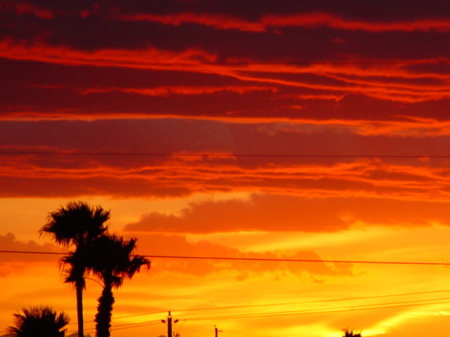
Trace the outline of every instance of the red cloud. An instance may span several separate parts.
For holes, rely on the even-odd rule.
[[[243,31],[258,32],[264,31],[264,26],[257,22],[250,22],[240,18],[217,14],[202,14],[189,12],[183,13],[162,15],[158,14],[129,14],[112,16],[112,18],[127,21],[145,21],[158,22],[167,25],[173,25],[177,26],[182,24],[189,23],[204,25],[213,27],[217,29],[234,29]]]
[[[260,86],[232,86],[200,87],[196,86],[190,87],[174,86],[168,87],[146,88],[105,88],[95,89],[87,88],[82,90],[81,94],[100,93],[117,92],[130,93],[142,95],[155,96],[184,95],[198,95],[211,94],[219,92],[234,92],[240,94],[244,94],[256,91],[264,91],[277,92],[277,87],[264,86]]]
[[[2,196],[74,196],[100,194],[119,196],[186,196],[194,193],[246,191],[301,195],[343,195],[392,196],[403,198],[428,199],[432,193],[436,198],[446,198],[448,187],[448,170],[439,156],[445,155],[449,144],[444,131],[449,128],[446,122],[411,120],[395,123],[356,121],[349,123],[342,121],[266,124],[231,124],[208,121],[161,120],[117,120],[82,122],[43,121],[37,122],[4,122],[0,124],[1,157],[0,178]],[[434,158],[425,164],[420,158]],[[297,144],[294,151],[291,144]]]
[[[180,51],[164,50],[150,45],[137,50],[99,48],[93,51],[80,50],[73,47],[56,46],[41,42],[22,43],[5,37],[0,44],[0,56],[12,59],[48,62],[46,65],[15,63],[13,67],[5,65],[5,76],[11,81],[4,85],[1,109],[3,115],[15,118],[35,118],[40,115],[44,118],[86,118],[150,116],[188,116],[202,118],[242,119],[251,117],[256,118],[298,119],[312,117],[345,116],[353,114],[351,110],[356,108],[355,102],[348,108],[339,109],[341,101],[350,98],[364,96],[364,117],[409,115],[417,103],[427,103],[444,106],[449,97],[449,74],[436,66],[449,63],[437,53],[427,58],[411,60],[407,58],[385,62],[384,57],[374,57],[374,63],[351,62],[351,58],[341,63],[319,59],[303,64],[263,63],[254,55],[242,55],[245,63],[236,63],[241,57],[232,55],[226,56],[217,50],[208,50],[207,46],[189,47]],[[434,114],[445,115],[445,108],[430,107],[417,110],[416,114]],[[161,79],[171,84],[159,84],[155,81],[141,80],[148,77]],[[104,67],[111,71],[107,78],[115,81],[114,86],[107,82]],[[408,109],[400,108],[396,103],[408,103]],[[391,101],[395,106],[375,107]],[[23,66],[31,70],[24,76]],[[67,79],[66,73],[74,74],[72,79]],[[160,97],[165,98],[171,102],[161,102]],[[46,73],[36,67],[45,67]],[[49,78],[48,71],[55,75]]]
[[[182,69],[190,64],[198,64],[201,62],[211,63],[217,61],[217,56],[208,52],[196,49],[189,49],[180,53],[161,50],[150,48],[141,51],[113,49],[109,50],[99,50],[93,53],[64,47],[57,47],[45,44],[25,44],[17,43],[12,40],[5,39],[0,42],[0,57],[3,57],[18,60],[32,60],[42,62],[71,65],[85,65],[116,66],[128,68],[157,69],[172,68],[172,64],[177,64]]]
[[[28,15],[30,14],[42,19],[54,19],[54,14],[51,10],[47,9],[41,8],[29,2],[16,3],[12,1],[5,0],[3,4],[1,9],[5,10],[11,10],[15,11],[19,15]]]
[[[337,15],[325,12],[312,12],[289,15],[282,15],[268,14],[264,15],[258,20],[252,21],[234,16],[220,14],[202,13],[184,12],[182,13],[160,14],[133,14],[113,15],[110,17],[117,20],[130,21],[146,21],[162,23],[166,25],[197,24],[212,27],[216,29],[225,30],[231,29],[235,30],[251,32],[264,32],[274,28],[291,27],[305,27],[311,29],[321,27],[327,27],[338,29],[354,31],[359,30],[373,32],[383,32],[402,31],[406,32],[417,31],[450,31],[450,25],[449,20],[437,19],[421,19],[385,22],[369,21],[362,21],[347,19]]]
[[[383,32],[402,31],[406,32],[417,31],[450,31],[450,21],[442,19],[418,19],[409,21],[403,20],[387,22],[375,21],[364,21],[350,20],[333,14],[322,12],[311,12],[291,15],[270,15],[264,16],[261,20],[262,25],[266,27],[287,27],[291,26],[311,28],[324,27],[346,30],[359,30],[373,32]]]
[[[354,162],[330,164],[332,158],[325,159],[323,163],[293,164],[297,158],[286,158],[284,165],[262,158],[238,158],[221,155],[208,158],[203,155],[196,161],[180,159],[179,155],[167,160],[149,158],[140,156],[101,156],[83,163],[78,160],[84,155],[75,155],[49,156],[53,160],[48,161],[48,156],[30,155],[31,162],[25,157],[19,161],[17,157],[5,158],[0,169],[0,178],[3,196],[73,196],[97,194],[124,196],[156,195],[161,196],[184,196],[189,194],[215,191],[220,192],[247,191],[304,195],[357,195],[378,196],[389,195],[401,198],[428,198],[432,189],[437,196],[448,188],[447,169],[429,167],[413,158],[414,166],[378,162],[374,160],[363,160]],[[83,157],[89,158],[90,154]],[[142,164],[143,159],[147,164]]]

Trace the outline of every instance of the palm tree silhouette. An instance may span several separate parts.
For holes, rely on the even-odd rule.
[[[7,332],[19,337],[64,337],[67,330],[63,328],[69,323],[69,317],[62,312],[58,313],[48,306],[43,306],[39,307],[32,307],[29,309],[23,309],[21,313],[14,314],[14,326],[7,327]]]
[[[92,243],[89,262],[89,270],[100,280],[103,285],[103,289],[98,301],[97,313],[95,317],[96,327],[96,337],[110,337],[111,320],[113,307],[115,301],[112,290],[121,286],[126,278],[130,279],[143,267],[150,268],[150,261],[143,256],[133,254],[133,252],[136,247],[136,239],[132,239],[125,241],[122,237],[118,237],[114,235],[102,235]]]
[[[61,259],[62,264],[68,267],[68,274],[64,282],[73,284],[76,290],[77,310],[78,332],[78,337],[84,337],[83,316],[83,298],[82,293],[85,286],[85,281],[84,276],[86,271],[87,263],[86,253],[87,247],[91,245],[93,240],[106,232],[107,228],[104,223],[110,219],[110,212],[105,210],[99,206],[93,207],[84,202],[79,201],[77,202],[69,202],[66,207],[61,207],[53,212],[49,213],[47,222],[40,230],[40,235],[45,234],[51,235],[55,242],[64,246],[75,246],[75,251],[66,256]]]

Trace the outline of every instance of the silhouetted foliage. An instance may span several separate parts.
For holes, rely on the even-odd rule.
[[[49,214],[47,223],[40,229],[40,235],[45,234],[51,235],[54,241],[64,246],[75,246],[75,251],[70,253],[61,259],[62,265],[68,267],[66,280],[64,282],[74,284],[76,291],[77,304],[78,332],[79,337],[84,337],[83,318],[82,291],[85,287],[85,280],[84,278],[87,266],[86,250],[93,240],[106,232],[107,228],[104,223],[110,219],[110,212],[103,209],[99,206],[93,207],[84,202],[79,201],[77,202],[69,202],[66,207],[61,207],[55,211]]]
[[[13,314],[14,318],[14,326],[7,327],[7,332],[19,337],[64,337],[67,330],[63,328],[69,323],[69,317],[62,312],[58,313],[48,306],[43,306],[41,307],[32,307],[28,309],[23,309],[21,313]]]
[[[352,330],[346,329],[341,330],[344,332],[344,336],[342,337],[362,337],[361,333],[354,333]]]
[[[111,320],[114,301],[112,289],[121,287],[126,277],[130,279],[143,267],[150,268],[150,261],[146,258],[139,255],[135,255],[133,252],[136,247],[136,239],[132,239],[125,241],[122,237],[118,237],[114,235],[102,235],[94,241],[90,247],[89,260],[89,269],[103,284],[103,288],[102,293],[98,300],[98,309],[95,317],[97,337],[110,337]]]

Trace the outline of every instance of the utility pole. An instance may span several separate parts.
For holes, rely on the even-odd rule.
[[[217,330],[219,329],[215,326],[217,325],[214,325],[215,329],[215,337],[218,337],[218,333],[221,332],[223,332],[223,330]]]
[[[177,323],[178,321],[178,319],[174,321],[173,322],[172,318],[170,310],[168,313],[167,322],[167,337],[173,337],[172,326],[173,323]],[[165,320],[161,320],[161,322],[166,323],[166,321]]]

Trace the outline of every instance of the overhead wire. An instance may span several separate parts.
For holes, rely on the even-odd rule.
[[[190,309],[179,309],[171,310],[171,312],[183,312],[188,311],[213,310],[222,309],[220,310],[228,309],[232,309],[251,308],[256,307],[279,306],[309,304],[332,302],[344,301],[361,300],[392,297],[406,296],[419,295],[432,294],[437,293],[450,292],[450,288],[446,290],[442,290],[419,292],[404,293],[383,295],[367,296],[358,297],[340,298],[330,299],[310,301],[291,302],[277,303],[260,304],[250,305],[232,306],[218,307],[200,308]]]
[[[439,304],[450,303],[450,298],[444,298],[440,299],[421,300],[398,302],[353,306],[334,308],[327,308],[303,310],[296,310],[279,312],[246,314],[236,315],[210,316],[191,318],[188,320],[207,320],[230,319],[259,318],[277,316],[285,316],[309,314],[331,313],[338,312],[354,311],[378,309],[386,309],[403,307],[418,306],[425,304],[429,305],[434,304]]]
[[[393,308],[426,304],[440,304],[449,302],[450,297],[438,298],[419,300],[394,302],[375,304],[360,305],[348,307],[331,308],[324,308],[312,310],[300,310],[265,313],[256,313],[244,315],[230,315],[199,317],[193,317],[188,320],[234,319],[245,318],[252,318],[272,316],[323,313],[344,311]],[[323,263],[327,262],[342,263],[363,263],[392,265],[396,264],[419,265],[430,265],[449,266],[449,263],[390,261],[358,261],[336,260],[321,260],[287,259],[255,258],[219,257],[195,256],[178,256],[156,255],[144,255],[145,257],[154,258],[183,259],[227,260],[250,261],[285,262],[310,262]],[[447,292],[450,290],[438,290],[434,291],[416,292],[409,293],[343,298],[314,301],[309,301],[252,305],[205,308],[179,309],[171,310],[175,312],[197,311],[204,310],[235,309],[255,307],[308,304],[330,302],[380,298],[385,297],[416,295]],[[0,250],[0,253],[21,254],[63,255],[67,253],[62,252],[36,251]],[[157,321],[154,320],[137,323],[127,323],[115,325],[113,329],[123,329],[156,324],[160,323]],[[154,312],[152,313],[147,313],[118,317],[115,319],[120,319],[162,313],[164,312]]]
[[[353,311],[370,310],[376,310],[397,308],[427,305],[441,304],[450,303],[450,297],[446,297],[444,298],[438,298],[417,300],[392,302],[382,303],[364,304],[349,306],[333,308],[304,309],[302,310],[292,310],[273,312],[261,312],[245,314],[220,315],[212,316],[188,317],[183,320],[185,321],[196,321],[215,320],[238,319],[263,318],[268,317],[290,316],[297,315],[323,314]],[[113,325],[111,330],[119,330],[160,324],[160,320],[151,320],[142,322]]]
[[[338,298],[321,300],[309,301],[286,302],[278,303],[255,304],[251,305],[227,306],[208,307],[200,308],[189,308],[181,309],[183,308],[173,309],[169,310],[173,313],[179,312],[180,313],[184,312],[201,311],[224,310],[235,309],[239,309],[256,308],[263,307],[284,306],[293,305],[312,304],[333,302],[346,301],[362,300],[382,298],[393,297],[408,296],[419,295],[434,294],[439,293],[450,292],[450,289],[444,289],[446,290],[441,290],[418,292],[403,293],[382,295],[366,296],[358,297]],[[136,317],[143,316],[147,316],[166,313],[166,311],[161,311],[159,312],[143,313],[123,316],[115,317],[115,319],[120,319]]]
[[[202,256],[158,255],[144,255],[145,257],[150,258],[173,259],[185,259],[208,260],[218,260],[241,261],[268,262],[292,262],[315,263],[336,263],[359,264],[373,264],[396,265],[419,265],[450,266],[450,263],[444,262],[424,262],[402,261],[374,261],[352,260],[344,260],[312,259],[300,259],[278,258],[257,258],[235,257],[222,257],[206,256]]]
[[[369,264],[392,265],[412,265],[435,266],[450,266],[450,262],[428,262],[406,261],[384,261],[344,260],[312,259],[300,259],[278,258],[258,258],[215,256],[195,256],[173,255],[154,255],[144,254],[143,257],[158,259],[182,259],[205,260],[218,260],[260,262],[291,262],[314,263],[335,263],[358,264]],[[63,255],[68,253],[60,252],[36,251],[12,250],[0,250],[0,253],[21,254],[51,255]]]
[[[175,333],[175,336],[179,336],[181,331],[184,326],[184,322],[185,323],[187,319],[183,319],[179,325],[177,325],[177,329],[178,328]]]
[[[335,308],[325,308],[313,310],[302,310],[266,313],[256,313],[244,315],[230,315],[199,317],[188,318],[190,320],[234,319],[245,318],[252,318],[274,316],[322,313],[360,310],[394,308],[421,305],[424,304],[440,304],[450,302],[450,297],[442,298],[384,303],[378,304],[372,304]],[[180,259],[224,260],[248,261],[283,262],[333,263],[372,264],[397,265],[420,265],[443,266],[450,266],[450,263],[440,262],[384,261],[327,260],[268,258],[249,258],[227,257],[197,256],[179,256],[157,255],[142,255],[149,258]],[[360,297],[298,302],[280,303],[254,305],[208,308],[178,309],[172,310],[174,312],[227,309],[232,309],[267,306],[308,304],[325,302],[344,301],[363,299],[412,295],[426,294],[450,291],[450,290],[438,290],[436,291],[420,292]],[[62,252],[38,251],[10,250],[0,250],[0,253],[19,254],[58,255],[63,255],[68,253]],[[115,330],[125,329],[148,325],[159,324],[159,321],[144,321],[146,322],[120,324],[113,326]],[[120,319],[148,315],[161,313],[163,312],[150,313],[131,315],[115,318]]]

